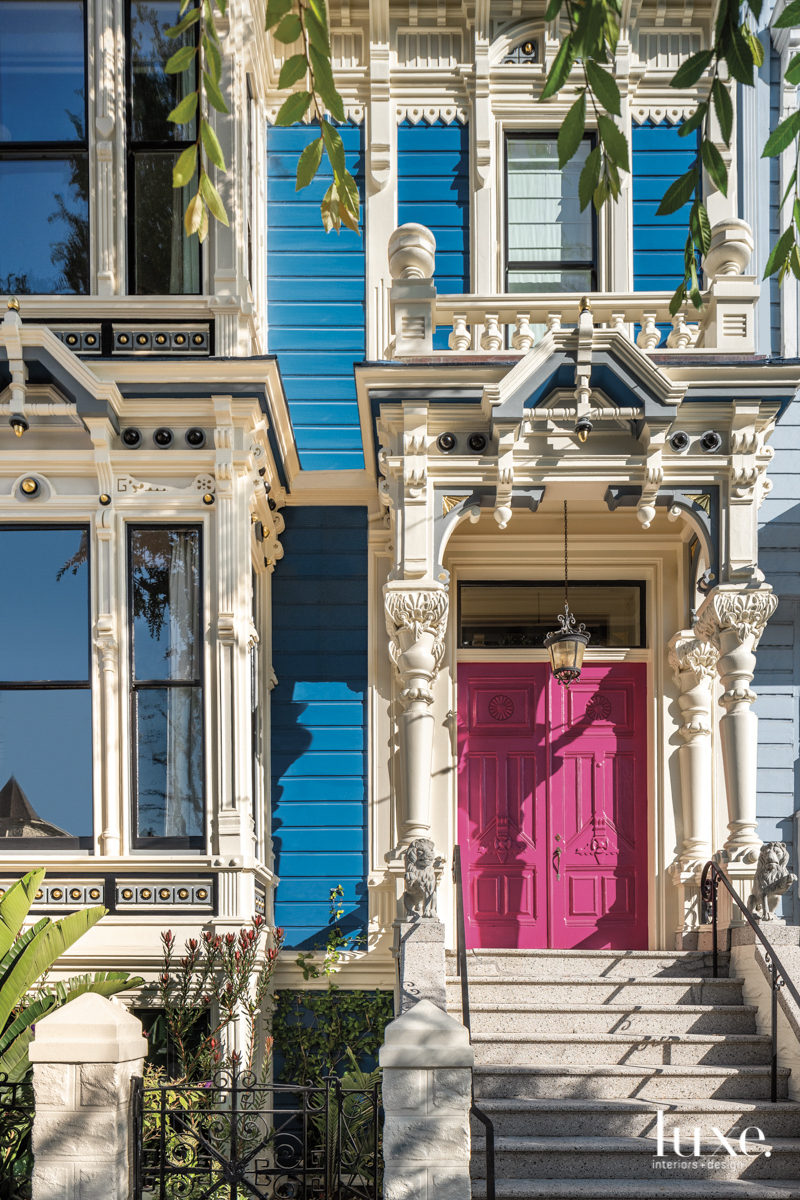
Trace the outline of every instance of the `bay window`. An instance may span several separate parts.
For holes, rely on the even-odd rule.
[[[58,839],[54,844],[67,850],[93,847],[92,730],[90,659],[89,529],[79,526],[4,525],[0,527],[0,557],[4,581],[0,593],[0,769],[0,837],[9,839],[8,848],[47,847],[48,839]]]
[[[0,294],[89,294],[89,170],[86,109],[85,8],[83,0],[0,0],[0,211],[7,235],[0,238]]]
[[[205,819],[201,530],[197,527],[138,526],[129,528],[129,604],[131,675],[131,713],[133,736],[134,847],[204,848]]]

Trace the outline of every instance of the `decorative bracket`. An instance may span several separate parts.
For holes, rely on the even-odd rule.
[[[442,484],[434,488],[434,576],[441,582],[448,582],[449,574],[442,562],[447,543],[455,527],[467,515],[472,523],[478,523],[482,510],[489,511],[495,508],[496,490],[490,485],[485,485],[469,490]],[[530,485],[511,488],[510,505],[511,509],[536,512],[545,494],[545,485]]]

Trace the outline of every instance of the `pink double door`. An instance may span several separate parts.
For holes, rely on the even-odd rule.
[[[467,946],[478,948],[647,949],[647,733],[646,664],[585,665],[578,682],[565,689],[555,681],[548,663],[527,664],[463,664],[459,666],[459,841],[463,863]]]

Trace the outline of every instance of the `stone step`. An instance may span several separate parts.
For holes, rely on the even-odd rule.
[[[597,1004],[571,1004],[567,1007],[532,1003],[508,1002],[471,1004],[470,1008],[472,1029],[476,1037],[505,1033],[533,1037],[542,1029],[555,1033],[626,1033],[723,1034],[728,1033],[747,1034],[756,1032],[757,1006],[726,1004],[722,1005],[656,1004],[639,1005],[619,1003]],[[448,1003],[448,1012],[461,1019],[461,1003]]]
[[[648,1099],[702,1099],[709,1097],[752,1100],[770,1098],[770,1068],[766,1066],[652,1066],[606,1065],[582,1066],[517,1066],[487,1065],[474,1068],[475,1097],[479,1105],[483,1098],[499,1099],[620,1098],[633,1096]],[[787,1099],[789,1069],[778,1068],[778,1099]]]
[[[495,1140],[495,1178],[512,1179],[593,1179],[637,1179],[651,1177],[667,1180],[680,1173],[708,1179],[789,1180],[800,1178],[800,1139],[792,1138],[747,1142],[748,1152],[741,1152],[737,1143],[731,1155],[719,1141],[698,1142],[700,1154],[696,1157],[691,1139],[684,1143],[681,1157],[665,1144],[663,1157],[656,1157],[656,1141],[650,1138],[606,1137],[502,1137]],[[476,1138],[473,1143],[471,1172],[474,1178],[485,1178],[485,1141]]]
[[[665,1136],[671,1141],[673,1128],[680,1127],[683,1140],[688,1140],[697,1126],[703,1138],[712,1138],[714,1126],[725,1135],[739,1136],[745,1128],[756,1126],[768,1137],[792,1137],[800,1134],[800,1104],[787,1100],[779,1102],[708,1099],[700,1100],[647,1100],[627,1098],[600,1100],[570,1099],[483,1099],[478,1102],[481,1110],[492,1120],[496,1136],[520,1137],[525,1136],[642,1136],[655,1134],[658,1109],[664,1110]],[[473,1118],[472,1129],[475,1136],[483,1136],[483,1126]]]
[[[497,1179],[496,1194],[498,1200],[664,1200],[665,1196],[675,1200],[800,1200],[800,1182],[768,1183],[739,1179],[674,1178],[666,1179],[662,1177],[676,1172],[651,1171],[652,1175],[660,1178],[579,1180],[573,1179]],[[473,1200],[484,1200],[486,1193],[485,1179],[474,1179],[472,1187]],[[684,1173],[694,1175],[690,1169]]]
[[[636,1066],[724,1065],[728,1066],[765,1065],[771,1063],[771,1039],[769,1035],[749,1034],[702,1035],[582,1034],[540,1032],[534,1039],[506,1033],[472,1035],[476,1064],[541,1065],[625,1064]]]
[[[518,976],[471,975],[469,981],[470,1006],[485,1003],[527,1003],[552,1004],[567,1010],[576,1004],[603,1004],[607,1003],[646,1004],[741,1005],[743,981],[737,978],[702,979],[673,977],[615,978],[569,977],[553,976],[534,980]],[[460,980],[447,979],[448,1000],[454,1003],[460,994]]]
[[[554,975],[574,977],[589,976],[619,978],[650,976],[662,977],[671,975],[712,977],[713,961],[711,952],[693,951],[534,950],[488,950],[467,950],[467,973],[471,981],[473,974],[523,975],[527,978],[548,977]],[[457,962],[455,951],[447,951],[446,972],[449,977],[456,976]],[[730,954],[719,953],[718,968],[721,976],[727,975]]]

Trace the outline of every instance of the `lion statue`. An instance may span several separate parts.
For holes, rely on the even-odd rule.
[[[762,845],[757,864],[753,890],[748,900],[748,909],[757,920],[769,921],[775,919],[774,914],[779,897],[785,893],[797,879],[797,875],[788,870],[790,856],[784,842],[774,841]]]
[[[405,890],[403,896],[403,903],[407,920],[417,920],[421,918],[438,919],[436,904],[436,892],[445,860],[437,855],[433,841],[427,838],[418,838],[410,844],[405,853]]]

